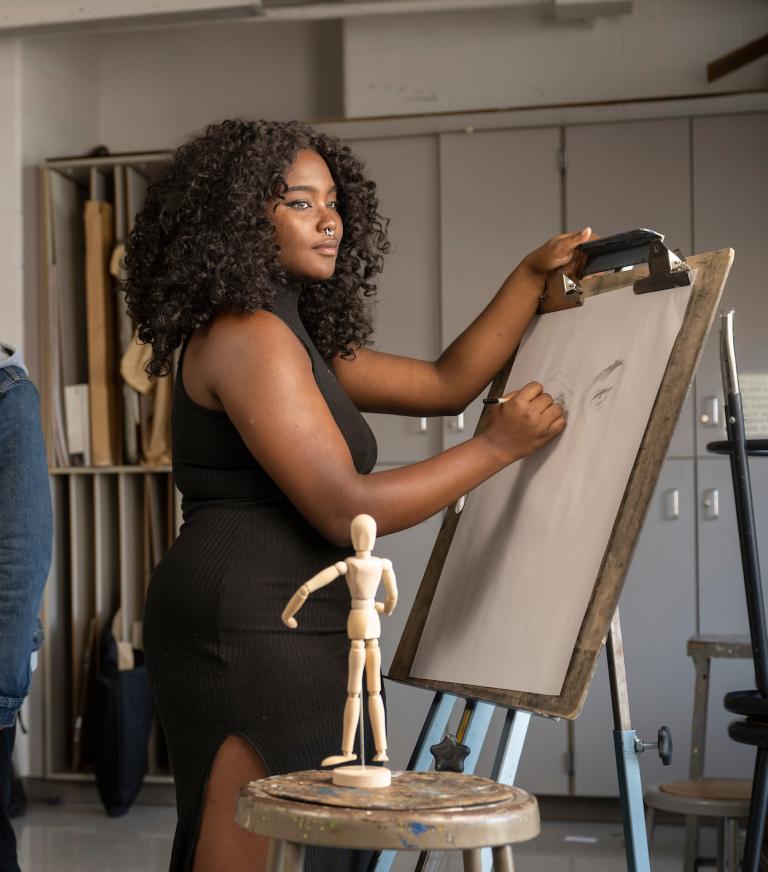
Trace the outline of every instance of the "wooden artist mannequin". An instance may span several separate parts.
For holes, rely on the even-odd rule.
[[[381,658],[378,640],[381,634],[380,613],[391,615],[397,603],[396,580],[391,561],[373,556],[371,552],[376,539],[376,522],[370,515],[361,514],[352,519],[350,531],[355,555],[324,569],[302,585],[290,599],[281,616],[284,623],[292,629],[298,626],[295,616],[312,592],[328,585],[340,576],[345,575],[352,600],[347,625],[350,646],[347,701],[344,710],[341,754],[326,757],[320,765],[333,766],[355,760],[357,756],[353,751],[355,733],[360,719],[363,669],[366,674],[369,714],[376,751],[374,762],[388,762],[384,707],[381,694],[380,662]],[[334,778],[335,783],[356,783],[362,786],[383,786],[389,783],[389,772],[378,767],[366,769],[364,765],[360,767],[344,767]],[[386,591],[385,603],[377,602],[374,597],[382,580]]]

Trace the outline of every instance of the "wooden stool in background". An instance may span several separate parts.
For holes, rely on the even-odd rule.
[[[481,872],[481,848],[492,847],[495,872],[513,872],[511,844],[535,838],[540,828],[537,800],[522,790],[479,777],[447,772],[394,772],[391,787],[382,789],[345,788],[333,785],[330,770],[300,772],[254,781],[242,788],[237,799],[236,821],[247,830],[270,837],[268,872],[299,872],[303,869],[305,845],[366,850],[462,850],[465,872]]]
[[[698,849],[700,817],[717,818],[718,833],[716,867],[718,871],[738,872],[737,834],[739,821],[748,816],[751,782],[746,779],[720,779],[703,777],[706,737],[710,668],[712,658],[751,659],[751,644],[747,636],[698,635],[689,638],[687,652],[694,662],[696,674],[689,775],[690,780],[655,784],[646,789],[644,798],[649,810],[648,831],[652,836],[655,811],[660,810],[686,815],[686,836],[683,872],[695,872],[699,865]]]

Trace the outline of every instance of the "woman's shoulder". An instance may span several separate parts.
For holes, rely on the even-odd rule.
[[[305,347],[288,324],[278,315],[265,309],[255,311],[242,313],[224,312],[217,314],[205,330],[205,345],[215,356],[238,360],[243,363],[249,361],[259,362],[265,356],[272,356],[277,350],[284,361],[295,355],[305,361],[307,354]]]

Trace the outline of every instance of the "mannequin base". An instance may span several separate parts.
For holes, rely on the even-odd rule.
[[[334,785],[339,786],[363,788],[378,788],[391,786],[391,770],[378,766],[371,766],[353,765],[351,766],[342,766],[333,770],[332,779]]]

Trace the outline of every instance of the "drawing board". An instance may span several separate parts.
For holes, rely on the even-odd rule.
[[[733,253],[728,250],[690,258],[692,285],[641,295],[633,293],[632,282],[648,272],[646,268],[584,280],[584,306],[536,317],[522,342],[516,358],[496,379],[491,391],[495,396],[537,379],[567,407],[568,425],[563,435],[544,449],[502,471],[469,494],[461,511],[449,508],[389,674],[394,679],[556,716],[575,717],[580,710],[615,608],[637,536],[730,265]]]

